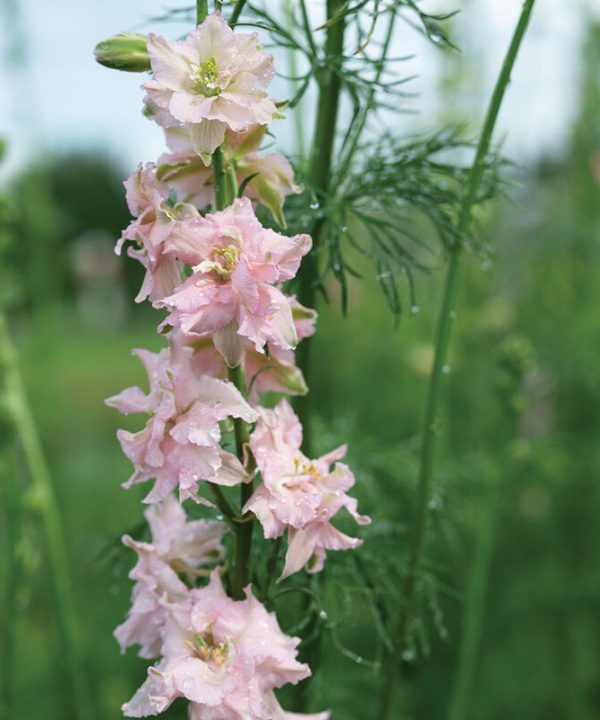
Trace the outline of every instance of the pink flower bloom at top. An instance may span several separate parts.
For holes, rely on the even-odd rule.
[[[212,14],[184,40],[170,42],[151,33],[148,37],[148,48],[153,76],[143,87],[147,93],[146,104],[148,114],[165,127],[181,125],[189,127],[191,140],[195,151],[208,163],[213,152],[223,142],[226,129],[241,131],[251,126],[268,124],[276,113],[276,107],[267,97],[266,89],[274,77],[273,57],[262,50],[256,33],[248,34],[234,32],[220,15]]]
[[[173,608],[164,630],[163,659],[148,671],[148,678],[130,701],[122,707],[124,714],[129,717],[144,717],[161,713],[169,707],[175,699],[182,697],[190,701],[190,717],[195,720],[272,720],[286,717],[272,691],[288,683],[294,684],[310,675],[310,669],[296,660],[299,639],[287,636],[280,629],[274,614],[268,613],[247,588],[245,600],[234,601],[225,594],[217,571],[214,571],[208,587],[190,591],[191,602]]]
[[[119,255],[126,240],[135,244],[128,248],[128,256],[138,260],[147,270],[142,286],[135,301],[140,302],[147,297],[154,301],[170,294],[181,281],[181,265],[174,256],[164,254],[164,244],[178,223],[199,215],[197,209],[190,204],[178,203],[171,204],[169,200],[169,188],[156,177],[154,164],[141,165],[125,182],[127,204],[135,220],[124,230],[115,250]]]
[[[212,333],[215,345],[229,366],[236,366],[242,359],[245,339],[250,340],[261,353],[267,341],[283,349],[293,349],[297,340],[289,299],[274,285],[294,278],[302,258],[311,248],[311,238],[306,234],[287,237],[261,226],[247,197],[235,201],[229,208],[183,224],[169,240],[165,249],[192,267],[192,274],[174,293],[159,303],[172,309],[166,323],[187,333]]]
[[[191,498],[198,502],[198,480],[205,480],[224,485],[233,485],[243,481],[245,477],[244,469],[236,457],[219,446],[221,436],[219,422],[231,416],[243,418],[247,423],[256,420],[256,414],[232,383],[205,376],[196,376],[190,365],[191,348],[175,348],[171,351],[165,349],[158,353],[142,350],[134,351],[144,364],[150,380],[150,391],[147,395],[138,387],[129,388],[105,402],[110,406],[115,407],[124,413],[152,413],[144,429],[136,433],[119,430],[118,436],[124,452],[134,465],[134,472],[124,487],[155,478],[155,485],[143,502],[151,503],[163,500],[178,486],[180,501]]]
[[[152,543],[138,542],[126,534],[123,538],[123,543],[136,551],[139,560],[128,576],[136,582],[132,594],[132,604],[127,620],[114,631],[123,653],[130,645],[140,644],[139,656],[147,658],[159,656],[162,645],[162,630],[172,604],[187,602],[190,591],[179,576],[183,574],[193,578],[206,572],[202,567],[223,559],[224,550],[221,540],[226,527],[219,521],[198,520],[187,523],[185,511],[174,496],[170,495],[166,500],[147,509],[145,515],[152,533]]]
[[[302,427],[288,402],[284,399],[272,410],[261,410],[261,418],[250,439],[250,445],[263,481],[244,507],[244,511],[253,511],[262,524],[266,538],[280,537],[288,529],[288,547],[282,579],[298,571],[306,565],[309,572],[317,572],[322,569],[327,550],[342,550],[357,547],[363,542],[359,539],[349,537],[335,528],[330,521],[343,506],[359,524],[369,524],[370,518],[357,513],[357,500],[345,494],[355,483],[354,475],[345,464],[338,462],[345,454],[346,446],[341,447],[315,460],[308,459],[300,450],[302,439]]]

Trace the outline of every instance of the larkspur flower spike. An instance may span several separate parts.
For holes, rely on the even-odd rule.
[[[303,394],[308,389],[293,355],[296,343],[315,331],[316,313],[284,292],[313,243],[307,234],[289,237],[262,226],[255,207],[265,205],[281,227],[285,227],[283,204],[286,196],[299,191],[289,161],[275,153],[260,155],[258,149],[277,107],[265,93],[274,73],[273,58],[260,48],[256,34],[234,33],[220,16],[212,14],[183,41],[171,42],[151,34],[146,42],[153,77],[144,84],[147,113],[163,126],[170,150],[153,163],[141,164],[125,183],[127,204],[133,218],[115,247],[143,264],[146,276],[136,299],[166,312],[158,330],[169,345],[158,352],[135,350],[148,375],[148,392],[133,386],[105,401],[123,413],[146,416],[139,431],[118,430],[118,438],[134,469],[125,487],[153,481],[145,514],[152,535],[142,540],[125,535],[122,542],[138,555],[129,577],[134,583],[130,612],[114,633],[123,651],[137,644],[139,656],[152,661],[146,680],[122,710],[128,718],[162,714],[178,697],[187,700],[190,720],[328,720],[329,711],[308,715],[284,712],[273,691],[310,676],[310,668],[296,658],[299,639],[287,636],[242,578],[248,575],[239,558],[250,554],[248,524],[259,519],[267,541],[287,535],[287,552],[280,580],[303,569],[314,573],[322,568],[327,551],[358,547],[362,540],[344,534],[331,523],[344,507],[359,525],[370,522],[347,492],[354,484],[354,475],[342,461],[345,446],[312,461],[302,453],[302,427],[286,399],[270,410],[261,406],[264,393]],[[217,148],[244,197],[230,197],[225,209],[215,210],[219,175],[211,165],[211,153]],[[194,504],[217,508],[222,518],[190,520],[186,507]],[[226,488],[241,485],[243,501],[234,507]],[[142,51],[127,69],[145,61]],[[126,61],[105,56],[107,64]],[[233,560],[225,548],[236,546]]]

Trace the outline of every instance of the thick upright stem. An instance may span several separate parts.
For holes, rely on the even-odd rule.
[[[477,200],[494,129],[501,105],[519,49],[526,31],[535,0],[525,0],[522,10],[493,92],[480,137],[475,159],[468,177],[459,212],[454,246],[451,250],[447,271],[443,299],[437,327],[434,365],[430,378],[423,427],[416,517],[413,532],[408,566],[401,597],[401,609],[397,630],[394,656],[390,658],[382,695],[380,720],[385,720],[390,716],[394,688],[400,669],[400,664],[411,629],[416,581],[420,570],[428,514],[427,509],[431,493],[432,475],[435,448],[440,426],[445,371],[449,344],[455,318],[464,240],[470,229],[472,209]]]
[[[328,194],[332,171],[332,164],[341,86],[340,67],[337,72],[331,69],[331,65],[342,60],[343,56],[345,21],[342,17],[338,22],[328,27],[325,44],[326,61],[328,66],[320,69],[317,78],[319,89],[314,139],[308,177],[320,203],[324,202]],[[313,250],[305,259],[299,273],[299,301],[312,309],[316,304],[316,286],[318,278],[318,252],[325,224],[323,216],[319,214],[312,226],[311,234],[313,241]],[[305,443],[310,443],[310,394],[297,400],[297,410],[304,427]],[[308,381],[310,368],[311,338],[306,338],[298,348],[297,363]],[[327,19],[333,18],[344,4],[343,0],[327,0]]]
[[[4,366],[5,382],[5,402],[16,429],[28,467],[31,479],[39,504],[54,587],[58,617],[62,636],[67,667],[71,681],[76,718],[86,720],[92,717],[91,698],[78,646],[75,611],[68,560],[64,540],[62,523],[49,472],[33,418],[29,408],[19,368],[17,354],[10,337],[5,318],[0,314],[0,357]]]
[[[208,14],[208,0],[196,0],[196,21],[199,26],[206,18]]]
[[[340,74],[344,45],[345,21],[344,17],[327,28],[325,44],[326,67],[321,68],[317,75],[319,89],[314,137],[308,176],[319,203],[324,204],[330,187],[337,120],[342,83]],[[313,248],[302,264],[299,274],[299,301],[310,308],[316,307],[316,287],[318,279],[318,253],[325,224],[323,216],[320,212],[311,226]],[[311,455],[311,436],[312,396],[308,395],[296,398],[296,409],[303,428],[303,450],[307,455]],[[312,338],[305,338],[298,348],[296,362],[309,384]],[[319,652],[320,638],[316,637],[304,647],[304,658],[315,672]],[[297,710],[305,711],[309,702],[311,683],[311,678],[300,683],[297,692]],[[344,4],[344,0],[327,0],[327,19],[332,20]],[[305,5],[301,1],[301,10],[309,41],[311,36]],[[337,62],[341,63],[336,72],[330,67]],[[317,49],[311,41],[314,54]],[[308,602],[304,609],[308,613]]]

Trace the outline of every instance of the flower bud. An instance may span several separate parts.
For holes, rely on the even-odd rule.
[[[143,72],[151,69],[150,61],[147,49],[147,39],[145,35],[134,33],[120,33],[98,43],[95,48],[94,53],[97,62],[106,67],[123,71],[134,72]]]

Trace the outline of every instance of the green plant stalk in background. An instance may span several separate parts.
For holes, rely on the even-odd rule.
[[[20,554],[20,544],[22,524],[22,505],[14,464],[9,461],[8,452],[4,438],[0,446],[0,484],[4,524],[5,550],[3,554],[3,573],[4,589],[2,594],[3,620],[0,651],[3,659],[0,675],[0,720],[9,720],[15,716],[13,705],[14,699],[14,692],[16,633],[18,621],[17,598],[21,587],[22,565]],[[13,440],[12,433],[6,432],[5,439]]]
[[[484,621],[486,596],[498,522],[498,501],[496,487],[489,490],[478,519],[478,525],[473,540],[474,554],[468,580],[463,616],[456,674],[451,699],[448,720],[467,720],[471,699]]]
[[[246,0],[237,0],[237,1],[232,11],[229,21],[230,26],[235,26],[237,22],[245,4]]]
[[[388,666],[381,697],[380,720],[385,720],[390,717],[394,690],[400,671],[401,662],[411,630],[416,582],[419,572],[423,551],[431,490],[435,447],[440,428],[444,384],[449,344],[455,320],[464,242],[470,231],[473,207],[476,203],[484,173],[486,157],[489,151],[493,132],[516,58],[527,28],[535,0],[525,0],[522,10],[493,92],[480,137],[474,162],[468,177],[458,216],[455,241],[451,251],[446,273],[445,286],[437,328],[434,363],[430,378],[423,425],[418,487],[417,511],[413,529],[408,566],[401,594],[401,609],[394,646],[394,655],[388,659]]]
[[[341,86],[340,74],[327,69],[321,69],[317,75],[319,88],[314,136],[308,173],[308,178],[316,194],[316,199],[320,204],[324,203],[330,188],[330,182],[332,174],[333,155]],[[318,259],[319,248],[326,220],[323,212],[319,212],[313,224],[310,232],[313,242],[312,252],[305,258],[299,272],[299,302],[310,308],[316,308],[316,289],[319,278]],[[343,58],[345,23],[345,17],[341,18],[326,28],[325,53],[327,58]],[[310,455],[311,421],[312,398],[309,394],[297,399],[296,407],[304,430],[304,452]],[[308,385],[310,385],[310,360],[312,341],[310,337],[304,339],[297,351],[297,364],[305,376]],[[332,20],[344,5],[343,0],[327,0],[327,20]],[[309,23],[304,2],[300,2],[305,24]],[[310,28],[306,29],[310,37]]]
[[[316,75],[319,88],[314,133],[307,176],[316,194],[316,201],[321,205],[325,204],[332,176],[334,148],[340,96],[342,85],[340,74],[322,67]],[[305,258],[299,272],[299,301],[307,307],[317,309],[317,285],[319,280],[318,253],[326,220],[322,208],[312,225],[310,232],[314,247]],[[296,709],[300,712],[305,712],[309,704],[312,682],[319,662],[321,637],[313,632],[313,639],[303,645],[303,659],[311,667],[312,675],[298,685],[296,696]],[[313,401],[310,392],[306,395],[298,397],[295,404],[297,413],[303,428],[303,453],[311,455]],[[326,58],[339,58],[342,63],[344,46],[345,18],[341,18],[326,28],[325,52]],[[300,344],[296,353],[296,362],[310,387],[310,361],[312,340],[309,336]],[[300,5],[305,32],[316,56],[317,51],[314,45],[305,2],[301,0]],[[344,6],[343,0],[326,0],[327,21],[331,21]],[[306,595],[303,612],[308,613],[311,604],[310,596]]]
[[[90,693],[78,645],[75,608],[61,518],[48,468],[34,421],[29,408],[19,368],[17,352],[11,340],[5,317],[0,313],[0,360],[4,367],[6,408],[13,422],[23,450],[33,486],[36,506],[41,516],[50,566],[52,573],[59,623],[63,641],[67,668],[71,682],[75,715],[78,720],[89,720],[93,717]]]

